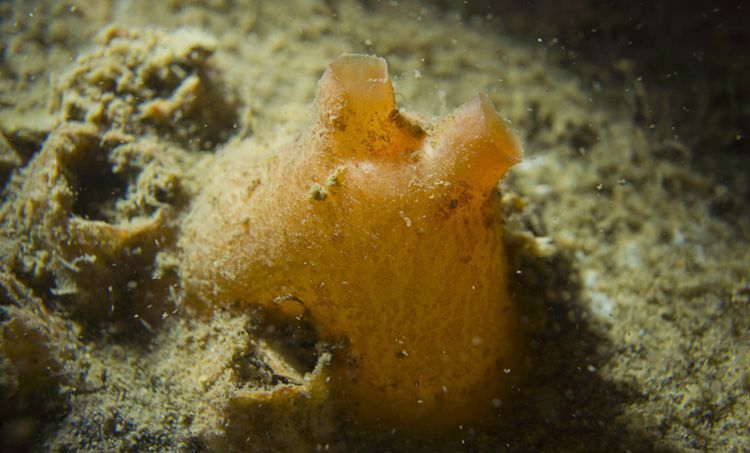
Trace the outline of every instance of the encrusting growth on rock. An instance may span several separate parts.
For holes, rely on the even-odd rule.
[[[190,212],[180,240],[184,255],[183,275],[188,297],[214,304],[274,307],[291,316],[305,316],[323,340],[347,345],[335,352],[331,365],[331,396],[340,400],[359,422],[407,430],[435,432],[457,429],[458,425],[480,421],[506,396],[520,368],[519,314],[506,288],[507,272],[499,214],[496,208],[496,185],[508,168],[522,160],[521,146],[485,95],[481,93],[436,124],[419,124],[398,111],[385,60],[374,56],[343,55],[331,63],[318,85],[315,120],[307,132],[271,158],[220,165]]]

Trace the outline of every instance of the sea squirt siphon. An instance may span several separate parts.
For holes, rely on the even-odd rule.
[[[487,418],[499,400],[507,396],[521,361],[519,315],[507,289],[507,272],[496,186],[508,168],[522,160],[521,144],[485,95],[481,93],[435,124],[413,120],[398,110],[385,59],[373,56],[343,55],[332,62],[319,82],[312,125],[295,141],[269,158],[220,165],[194,203],[180,237],[184,255],[183,276],[186,292],[192,299],[247,308],[254,305],[284,309],[291,315],[305,314],[323,340],[347,345],[337,351],[331,364],[331,396],[338,398],[358,422],[415,431],[442,432]]]

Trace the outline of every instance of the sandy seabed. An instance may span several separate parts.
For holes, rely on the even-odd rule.
[[[750,342],[750,234],[747,168],[720,177],[689,164],[693,151],[684,139],[647,121],[648,95],[634,66],[620,61],[616,79],[604,87],[561,66],[554,56],[565,43],[506,35],[504,18],[414,2],[290,1],[48,1],[0,3],[2,58],[0,62],[0,180],[4,186],[0,214],[0,385],[3,448],[47,450],[371,451],[456,450],[635,451],[750,450]],[[199,313],[182,300],[178,241],[181,223],[218,155],[240,143],[263,152],[288,142],[308,124],[316,83],[329,61],[345,52],[373,53],[387,58],[402,110],[442,116],[483,90],[524,139],[527,158],[502,183],[513,286],[529,329],[529,375],[488,426],[466,428],[465,434],[449,441],[413,436],[395,429],[369,430],[356,425],[327,400],[325,385],[315,379],[326,363],[306,326],[273,324],[264,313],[219,308],[212,314]]]

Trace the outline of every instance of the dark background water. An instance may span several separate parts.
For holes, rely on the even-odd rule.
[[[674,155],[674,159],[713,179],[727,189],[727,201],[715,204],[710,213],[726,220],[737,221],[747,216],[743,207],[750,199],[750,59],[750,4],[739,1],[686,2],[682,1],[626,2],[579,0],[560,2],[553,0],[523,0],[505,1],[481,0],[441,0],[442,7],[459,11],[468,18],[480,16],[516,39],[547,48],[549,57],[594,85],[612,91],[635,88],[639,104],[633,121],[656,133],[685,145],[682,153]]]
[[[557,56],[566,66],[588,72],[590,76],[606,82],[617,78],[621,71],[618,63],[625,59],[631,60],[636,74],[641,77],[651,96],[656,97],[652,111],[644,113],[659,117],[668,113],[675,123],[677,132],[688,145],[707,146],[719,151],[747,155],[747,136],[750,123],[750,108],[747,103],[750,90],[750,58],[750,5],[737,1],[701,2],[668,1],[648,2],[619,2],[588,0],[561,2],[553,0],[528,0],[501,2],[486,0],[455,2],[449,0],[444,4],[462,4],[466,13],[502,18],[505,30],[524,40],[541,38],[541,42],[557,52]]]

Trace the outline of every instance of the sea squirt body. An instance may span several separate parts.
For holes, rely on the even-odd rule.
[[[485,95],[480,94],[434,125],[418,125],[398,111],[385,60],[374,56],[345,55],[333,61],[319,83],[313,124],[293,144],[279,150],[271,159],[221,165],[190,211],[180,240],[184,253],[183,277],[189,296],[215,304],[288,306],[303,311],[324,340],[346,344],[331,364],[331,390],[361,422],[419,431],[448,430],[483,419],[508,392],[513,373],[519,366],[518,313],[507,291],[506,263],[495,187],[508,168],[522,159],[520,145]]]

